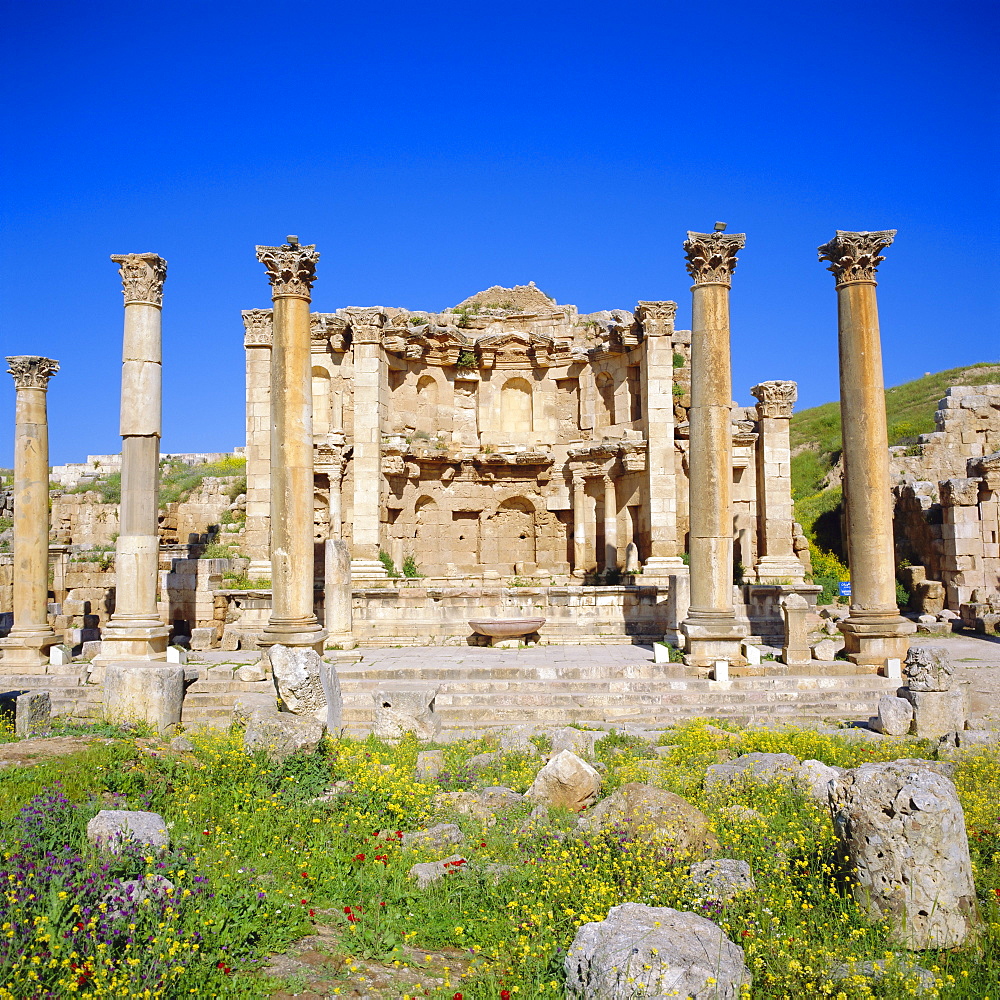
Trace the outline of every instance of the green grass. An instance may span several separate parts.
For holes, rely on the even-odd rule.
[[[183,501],[201,486],[204,479],[208,477],[237,477],[237,482],[233,484],[239,491],[233,497],[246,490],[245,477],[246,462],[244,458],[233,456],[217,462],[203,464],[195,466],[177,465],[167,466],[161,471],[160,502],[161,507],[169,503]]]

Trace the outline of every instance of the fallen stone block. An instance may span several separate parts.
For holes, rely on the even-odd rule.
[[[404,832],[401,841],[403,847],[409,849],[420,849],[437,850],[444,847],[460,844],[465,839],[465,835],[457,825],[449,823],[443,823],[424,830],[412,832]]]
[[[101,848],[116,854],[120,852],[125,841],[133,841],[137,844],[162,849],[169,846],[170,838],[166,823],[161,815],[152,812],[125,810],[102,810],[87,823],[87,840]]]
[[[960,689],[947,690],[921,691],[907,690],[907,698],[913,709],[913,719],[912,730],[918,737],[929,738],[940,738],[950,731],[963,730],[965,726],[966,716],[964,692]]]
[[[947,691],[951,688],[953,670],[948,652],[944,647],[932,646],[911,646],[906,655],[904,673],[907,679],[907,686],[911,692],[938,692]]]
[[[258,710],[252,712],[244,737],[244,745],[247,750],[263,750],[280,761],[299,751],[313,751],[317,749],[324,735],[324,727],[320,722],[307,716],[298,716],[285,712]]]
[[[47,732],[51,723],[51,699],[49,691],[30,691],[18,695],[16,700],[15,717],[15,733],[18,737],[26,738]]]
[[[106,719],[112,722],[145,721],[162,734],[168,732],[180,724],[184,693],[185,671],[182,665],[139,661],[120,661],[107,664],[104,677],[104,707]]]
[[[889,694],[881,695],[878,706],[878,715],[874,723],[875,730],[886,735],[895,736],[903,736],[909,733],[913,719],[913,706],[908,699]]]
[[[441,722],[434,708],[438,691],[437,686],[425,685],[403,685],[395,684],[381,687],[373,693],[375,709],[374,735],[384,739],[398,739],[410,731],[420,740],[433,740],[440,733]]]
[[[444,752],[440,750],[421,751],[417,754],[415,776],[418,781],[434,781],[440,776],[444,766]]]
[[[802,762],[800,766],[797,782],[813,800],[825,807],[829,804],[829,786],[830,782],[841,775],[845,769],[841,767],[827,765],[817,760],[810,759]]]
[[[705,788],[731,784],[744,780],[758,781],[763,782],[777,780],[793,781],[798,775],[800,766],[798,760],[793,755],[781,753],[750,753],[725,763],[710,765],[707,770],[705,780]]]
[[[447,876],[461,874],[466,870],[467,860],[460,855],[454,854],[445,859],[438,861],[415,864],[410,868],[408,873],[411,878],[415,878],[418,884],[418,888],[424,888],[436,881]]]
[[[688,870],[692,883],[706,894],[707,898],[723,901],[730,901],[742,893],[756,890],[756,884],[749,865],[746,861],[730,859],[715,859],[692,864]]]
[[[525,798],[551,807],[560,807],[578,812],[595,802],[603,780],[595,768],[568,750],[564,750],[552,759],[538,771],[532,784],[525,794]]]
[[[594,758],[595,745],[608,734],[604,732],[581,730],[571,727],[566,727],[549,731],[552,746],[550,757],[555,757],[564,750],[568,750],[585,759],[590,759]]]

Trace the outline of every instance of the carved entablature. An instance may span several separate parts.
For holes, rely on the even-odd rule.
[[[402,448],[395,446],[383,446],[381,454],[381,469],[383,474],[387,476],[400,476],[406,474],[406,464],[404,460],[404,453]]]
[[[379,306],[370,308],[351,308],[344,310],[341,314],[349,324],[355,343],[370,344],[376,344],[381,342],[387,314]]]
[[[132,253],[120,255],[111,255],[111,261],[120,265],[119,272],[122,279],[125,304],[140,303],[162,307],[163,287],[167,271],[167,262],[156,253]]]
[[[498,333],[481,335],[475,342],[475,348],[480,360],[481,367],[504,369],[523,368],[531,366],[546,368],[557,362],[558,352],[556,343],[551,336],[535,332],[505,331]]]
[[[14,377],[16,390],[27,389],[37,389],[46,390],[49,379],[59,371],[59,361],[39,356],[14,356],[5,358],[9,365],[8,372]]]
[[[383,345],[387,351],[410,360],[419,361],[436,366],[451,366],[457,364],[462,352],[470,352],[473,346],[471,339],[459,330],[449,327],[426,324],[418,327],[386,330],[383,339]]]
[[[273,310],[267,309],[253,309],[242,311],[241,315],[243,320],[245,330],[244,347],[258,346],[273,347]]]
[[[483,468],[531,467],[550,466],[555,459],[549,452],[528,450],[519,452],[480,452],[472,459],[476,466]]]
[[[623,442],[618,449],[623,469],[627,472],[645,472],[647,460],[647,442]]]
[[[673,334],[677,308],[677,302],[669,301],[639,301],[635,311],[636,320],[642,327],[645,336],[661,336]]]
[[[867,282],[874,283],[878,265],[885,259],[879,252],[893,243],[897,230],[874,232],[859,232],[837,231],[834,239],[818,248],[819,260],[829,262],[828,270],[833,273],[838,285],[855,282]]]
[[[1000,451],[985,456],[968,460],[967,467],[970,475],[981,477],[989,490],[993,492],[1000,491]]]
[[[732,442],[734,447],[742,446],[747,447],[751,446],[756,442],[758,435],[755,429],[755,421],[748,419],[732,419],[731,424]]]
[[[775,380],[760,383],[752,387],[750,391],[753,396],[758,399],[757,410],[759,417],[778,418],[791,418],[793,406],[797,398],[797,383],[793,381]]]
[[[310,318],[310,329],[313,351],[324,351],[328,348],[335,353],[342,353],[347,349],[349,338],[349,324],[347,319],[334,313],[311,313]]]
[[[292,296],[310,300],[312,285],[316,278],[315,270],[320,255],[315,249],[315,245],[302,246],[297,243],[287,243],[280,246],[256,246],[257,259],[264,264],[269,282],[272,287],[272,298]]]
[[[737,265],[736,253],[745,246],[746,234],[730,234],[723,232],[704,233],[688,232],[687,239],[683,245],[686,257],[686,268],[696,284],[714,283],[731,287],[732,275]]]
[[[317,472],[329,475],[337,480],[342,476],[346,466],[347,454],[354,449],[345,448],[343,442],[321,441],[314,446],[314,465]]]

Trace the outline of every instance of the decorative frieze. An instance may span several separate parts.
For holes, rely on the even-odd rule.
[[[837,231],[834,239],[818,248],[819,260],[829,262],[828,270],[834,274],[838,285],[854,282],[875,282],[877,267],[885,259],[879,252],[892,244],[897,230],[874,232],[859,232]]]
[[[750,391],[753,396],[758,399],[757,409],[759,417],[780,418],[791,418],[793,406],[797,398],[797,383],[793,381],[774,380],[760,383],[752,387]]]
[[[316,266],[320,256],[313,245],[303,246],[291,241],[281,246],[256,246],[257,259],[264,264],[269,282],[272,288],[272,298],[291,296],[310,300],[312,284],[316,279]]]
[[[646,336],[662,336],[671,334],[674,330],[677,308],[677,302],[669,301],[640,301],[635,311],[636,320],[641,324]]]
[[[686,268],[696,284],[721,284],[731,288],[732,275],[737,265],[736,253],[745,246],[746,238],[745,234],[730,234],[722,232],[714,232],[708,234],[689,232],[683,246],[686,258]]]
[[[120,265],[119,272],[122,279],[125,304],[141,303],[162,307],[163,289],[167,271],[167,262],[156,253],[131,253],[120,255],[111,255],[111,261]]]
[[[59,362],[48,358],[37,356],[15,356],[6,358],[9,365],[8,371],[14,378],[16,389],[37,389],[46,390],[49,379],[59,370]]]
[[[273,345],[273,310],[267,309],[250,309],[241,312],[245,330],[244,347],[265,346],[269,347]]]

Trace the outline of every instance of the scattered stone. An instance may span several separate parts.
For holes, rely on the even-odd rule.
[[[100,640],[89,640],[82,643],[82,647],[80,653],[81,659],[88,662],[93,660],[100,653],[102,644]]]
[[[960,619],[960,615],[952,610],[946,608],[937,613],[937,619],[943,622],[948,622]]]
[[[454,854],[443,860],[416,864],[411,867],[408,874],[417,880],[418,888],[424,888],[436,881],[449,875],[454,875],[466,872],[467,860],[460,855]]]
[[[374,735],[384,739],[398,739],[410,731],[420,740],[434,740],[440,732],[441,722],[435,710],[438,687],[418,684],[402,686],[397,684],[379,688],[373,694],[375,709]]]
[[[158,849],[169,847],[170,837],[163,817],[153,812],[124,810],[102,810],[87,823],[87,838],[92,843],[115,854],[120,853],[122,845],[126,840],[132,840],[139,844],[153,847]]]
[[[193,651],[205,651],[209,650],[213,647],[216,636],[216,627],[196,627],[191,630],[190,646]]]
[[[500,736],[500,748],[503,753],[519,753],[531,756],[538,756],[539,752],[535,744],[531,742],[530,737],[534,735],[534,727],[520,726],[504,731]]]
[[[927,738],[940,738],[950,731],[964,730],[966,719],[965,696],[961,688],[944,691],[907,691],[907,697],[913,708],[913,730],[918,737]]]
[[[444,823],[424,830],[404,833],[401,842],[403,847],[407,849],[422,849],[437,850],[444,847],[460,844],[465,838],[464,833],[456,824]]]
[[[815,643],[811,646],[812,656],[815,660],[827,662],[834,660],[839,649],[843,647],[843,642],[838,644],[834,639],[830,638]]]
[[[107,887],[102,900],[107,908],[106,915],[112,919],[119,919],[127,917],[134,917],[137,906],[148,899],[164,899],[175,890],[175,884],[165,877],[156,873],[149,873],[142,879],[130,879]]]
[[[440,808],[448,809],[460,815],[468,815],[484,822],[491,826],[497,822],[497,814],[523,803],[525,797],[504,786],[492,786],[476,792],[464,791],[460,792],[438,793],[435,797],[435,804]]]
[[[502,751],[488,751],[471,756],[462,766],[462,771],[466,774],[472,776],[477,776],[492,766],[502,758]]]
[[[179,734],[170,741],[169,746],[172,750],[180,752],[192,752],[195,748],[194,744],[185,736]]]
[[[889,736],[903,736],[909,733],[913,719],[913,706],[909,700],[890,694],[885,694],[879,699],[878,712],[874,727],[877,731]]]
[[[756,885],[749,864],[744,861],[729,859],[717,859],[695,863],[689,867],[689,874],[694,885],[707,891],[710,898],[729,902],[741,893],[756,890]]]
[[[444,766],[444,750],[430,750],[417,753],[415,777],[419,781],[433,781],[438,778]]]
[[[505,786],[488,786],[477,793],[477,798],[483,807],[494,812],[500,812],[523,803],[524,796]]]
[[[180,723],[184,691],[184,669],[183,665],[138,661],[119,661],[106,664],[104,678],[104,709],[107,720],[113,722],[146,721],[162,734],[174,729]]]
[[[323,738],[324,726],[313,718],[297,716],[290,713],[259,709],[252,712],[244,737],[244,746],[249,751],[258,749],[267,751],[270,755],[280,760],[300,751],[315,751]]]
[[[709,788],[722,785],[731,785],[743,779],[764,782],[775,780],[783,780],[790,781],[797,777],[800,769],[799,761],[793,755],[782,753],[750,753],[736,758],[728,762],[711,765],[707,769],[704,787]]]
[[[553,758],[538,771],[532,784],[524,795],[526,799],[552,807],[561,807],[577,813],[594,802],[603,782],[596,769],[569,750],[565,750]]]
[[[936,993],[934,973],[930,970],[909,962],[902,956],[894,955],[890,958],[877,961],[868,960],[857,962],[839,963],[830,968],[829,977],[832,982],[839,982],[857,976],[879,982],[887,979],[891,981],[898,977],[914,988],[918,996],[930,993]]]
[[[684,997],[702,1000],[736,1000],[744,983],[751,984],[751,975],[745,963],[743,950],[727,938],[716,924],[695,914],[666,907],[651,907],[636,903],[628,903],[611,908],[605,920],[580,926],[564,961],[567,976],[566,996],[578,1000],[632,1000],[637,996],[653,998]]]
[[[602,829],[629,831],[634,837],[651,838],[665,846],[666,850],[688,853],[699,853],[718,846],[718,842],[710,829],[708,817],[694,806],[678,795],[651,785],[633,782],[623,785],[589,811],[577,823],[577,832],[595,833]]]
[[[270,712],[277,712],[277,701],[274,695],[262,692],[241,694],[234,702],[233,709],[233,721],[242,724],[248,724],[254,712],[260,710]]]
[[[564,750],[568,750],[580,757],[586,759],[593,759],[595,744],[606,736],[606,732],[585,731],[570,727],[563,728],[549,731],[552,747],[550,754],[550,759],[556,756]]]
[[[867,763],[840,776],[830,788],[830,808],[841,849],[854,872],[855,898],[873,919],[889,921],[891,937],[910,950],[959,947],[976,925],[976,897],[963,812],[954,786],[948,778],[918,762]]]
[[[275,643],[268,649],[266,654],[278,694],[288,711],[296,715],[307,715],[316,719],[332,731],[341,727],[342,703],[339,683],[335,669],[331,664],[324,662],[316,651],[309,647],[290,647]]]
[[[49,691],[29,691],[16,694],[13,707],[15,735],[22,738],[27,738],[43,734],[48,731],[51,720],[51,699]]]
[[[953,669],[948,652],[944,647],[930,646],[911,646],[907,653],[905,663],[905,673],[909,690],[913,692],[943,692],[951,689]]]
[[[830,782],[845,772],[844,767],[830,766],[816,760],[809,759],[802,762],[799,768],[798,784],[803,787],[812,799],[825,807],[829,800],[829,786]]]
[[[263,657],[257,661],[245,664],[236,671],[236,678],[240,681],[246,683],[261,682],[267,680],[269,675],[267,669],[267,661]]]

